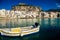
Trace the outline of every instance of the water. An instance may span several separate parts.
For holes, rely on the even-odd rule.
[[[0,20],[0,28],[4,28],[15,27],[19,27],[30,26],[34,24],[34,23],[39,21],[41,19],[11,19],[9,20]]]
[[[59,22],[60,18],[43,18],[45,19],[41,18],[43,19],[17,19],[5,20],[0,20],[0,28],[5,28],[18,27],[30,26],[34,24],[35,22],[39,22],[39,23],[41,27],[40,28],[40,32],[36,34],[24,37],[6,37],[0,36],[0,39],[3,40],[40,40],[38,39],[43,40],[51,40],[49,39],[53,40],[51,39],[57,39],[59,37],[60,33],[60,20]],[[40,37],[40,38],[39,39],[39,37]]]

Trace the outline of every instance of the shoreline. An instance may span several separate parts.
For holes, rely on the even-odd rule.
[[[12,19],[43,19],[43,18],[12,18]],[[7,20],[11,18],[0,18],[0,20]],[[46,19],[48,19],[47,17]],[[51,19],[53,19],[51,18]],[[57,18],[57,17],[56,17]],[[60,17],[59,18],[60,18]],[[45,19],[45,18],[44,18]]]

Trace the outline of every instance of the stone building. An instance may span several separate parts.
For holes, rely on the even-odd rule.
[[[38,11],[39,13],[40,9],[40,8],[36,6],[28,5],[24,3],[21,3],[17,5],[12,7],[12,10],[17,11]]]
[[[60,12],[57,12],[57,17],[59,17],[60,19]]]
[[[44,11],[41,11],[40,14],[40,18],[49,18],[49,16],[48,12]]]
[[[55,18],[59,17],[60,19],[60,9],[49,9],[48,12],[49,12],[50,18]]]
[[[25,4],[23,3],[21,3],[17,5],[12,7],[12,10],[16,11],[20,11],[20,15],[25,15],[23,16],[29,18],[30,17],[31,18],[34,17],[32,18],[36,17],[35,18],[40,16],[38,15],[41,10],[38,6],[34,6]],[[20,17],[21,17],[22,16],[20,16]],[[28,16],[29,17],[27,17],[27,16]]]

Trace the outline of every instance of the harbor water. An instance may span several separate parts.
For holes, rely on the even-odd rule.
[[[22,27],[34,25],[35,22],[38,22],[40,26],[40,30],[39,33],[27,36],[23,37],[5,37],[0,35],[0,40],[40,40],[38,39],[43,40],[47,40],[58,39],[60,36],[60,18],[42,18],[40,19],[12,19],[4,20],[0,20],[0,28],[9,28],[9,29],[13,27],[13,28],[18,27]]]

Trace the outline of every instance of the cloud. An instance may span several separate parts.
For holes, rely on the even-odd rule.
[[[60,7],[60,5],[57,6]]]
[[[60,7],[60,4],[56,3],[56,6],[59,7]]]

